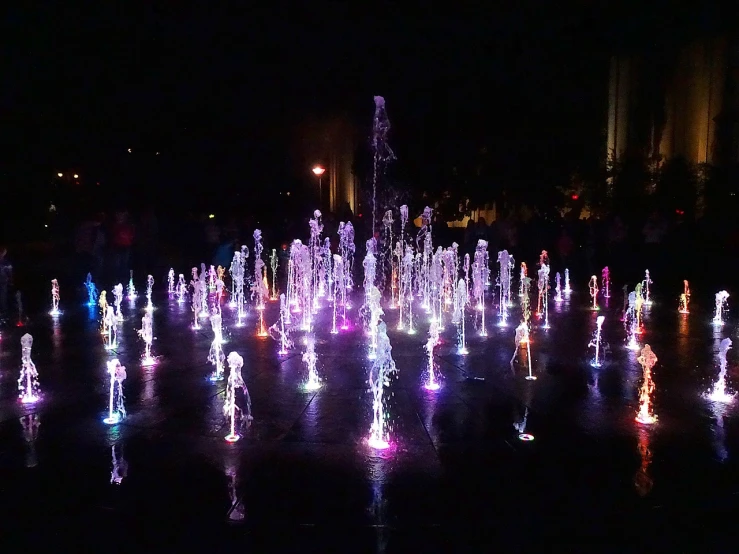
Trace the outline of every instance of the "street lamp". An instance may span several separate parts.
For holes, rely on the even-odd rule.
[[[61,178],[63,177],[63,173],[60,172],[56,174],[59,176],[57,177]]]
[[[322,176],[325,172],[325,168],[317,164],[312,170],[314,174],[318,177],[319,181],[319,204],[322,208]]]

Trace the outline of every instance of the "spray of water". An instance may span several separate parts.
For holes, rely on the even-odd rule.
[[[31,351],[33,343],[33,337],[27,333],[21,337],[21,345],[22,361],[20,375],[18,380],[19,396],[22,403],[34,403],[40,399],[40,387],[38,377],[38,372],[34,363],[31,358]]]
[[[635,420],[640,423],[645,424],[654,424],[657,420],[657,416],[654,415],[651,397],[655,387],[652,377],[652,370],[658,359],[647,343],[642,350],[640,355],[637,359],[643,370],[643,379],[639,394],[639,408]]]
[[[124,398],[122,384],[126,377],[126,369],[117,358],[107,362],[107,372],[109,376],[109,392],[108,415],[103,421],[107,424],[111,425],[119,422],[126,417],[126,412],[124,404]]]
[[[396,374],[398,370],[392,357],[392,350],[385,323],[381,322],[378,327],[377,354],[370,369],[368,383],[373,396],[373,420],[368,441],[369,446],[378,449],[383,449],[388,447],[390,443],[389,425],[387,419],[388,415],[386,411],[384,389],[390,385],[391,376]]]

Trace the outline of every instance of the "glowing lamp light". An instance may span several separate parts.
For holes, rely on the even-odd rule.
[[[59,172],[58,174],[57,172],[57,176],[60,178],[64,177],[63,176],[63,173]]]
[[[572,196],[571,194],[571,199],[575,201],[579,199],[579,195],[575,194],[573,194]]]
[[[215,218],[215,214],[209,214],[208,217],[209,219],[213,219]]]
[[[518,435],[518,439],[525,442],[533,441],[534,440],[534,436],[528,433],[521,433]]]
[[[325,173],[325,168],[324,168],[320,166],[317,166],[313,167],[312,171],[315,175],[320,177],[321,176]]]
[[[112,416],[104,418],[103,422],[109,425],[113,425],[119,423],[121,418],[119,414],[115,412]]]
[[[79,177],[79,175],[77,174],[75,174],[73,175],[74,179],[78,179]]]
[[[234,443],[238,441],[240,438],[241,437],[237,434],[230,434],[225,437],[225,440],[230,443]]]

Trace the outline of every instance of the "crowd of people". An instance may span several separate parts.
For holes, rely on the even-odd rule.
[[[80,281],[90,272],[95,282],[108,284],[127,281],[131,270],[142,279],[150,273],[158,280],[163,279],[170,267],[184,273],[201,263],[229,267],[234,253],[243,244],[253,249],[253,229],[262,229],[266,256],[276,249],[283,270],[287,265],[290,242],[297,237],[307,242],[311,211],[298,218],[285,216],[268,220],[253,215],[227,216],[209,214],[157,212],[152,206],[134,214],[122,209],[113,211],[89,210],[56,235],[47,255],[33,259],[24,258],[24,247],[9,252],[6,246],[0,247],[0,311],[7,313],[13,291],[14,275],[19,270],[26,280],[30,274],[45,271],[36,264],[40,258],[54,264],[54,270],[61,280]],[[491,261],[496,259],[498,251],[506,249],[520,262],[525,261],[533,267],[542,250],[547,250],[554,272],[568,267],[573,275],[599,275],[604,266],[609,266],[614,280],[628,283],[648,269],[663,279],[667,272],[674,281],[699,279],[714,262],[732,272],[739,239],[739,232],[721,229],[710,217],[697,222],[688,221],[677,214],[669,215],[655,210],[646,219],[640,221],[616,214],[606,218],[580,218],[573,213],[554,219],[536,215],[524,220],[513,212],[501,211],[495,221],[469,220],[466,228],[449,227],[436,215],[431,223],[434,246],[448,246],[457,241],[461,253],[473,255],[479,239],[487,240]],[[355,229],[356,259],[362,260],[365,242],[371,235],[371,222],[361,214],[354,214],[347,204],[337,213],[323,213],[324,236],[329,238],[334,252],[338,246],[338,229],[340,221],[351,221]],[[413,238],[418,232],[410,222],[406,237]],[[381,244],[382,224],[377,224],[376,237]]]

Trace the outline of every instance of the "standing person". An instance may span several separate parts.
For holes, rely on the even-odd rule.
[[[133,225],[130,223],[128,213],[124,211],[120,211],[115,214],[115,219],[111,229],[111,245],[113,280],[122,282],[127,278],[130,267],[130,251],[134,240],[135,232]]]

